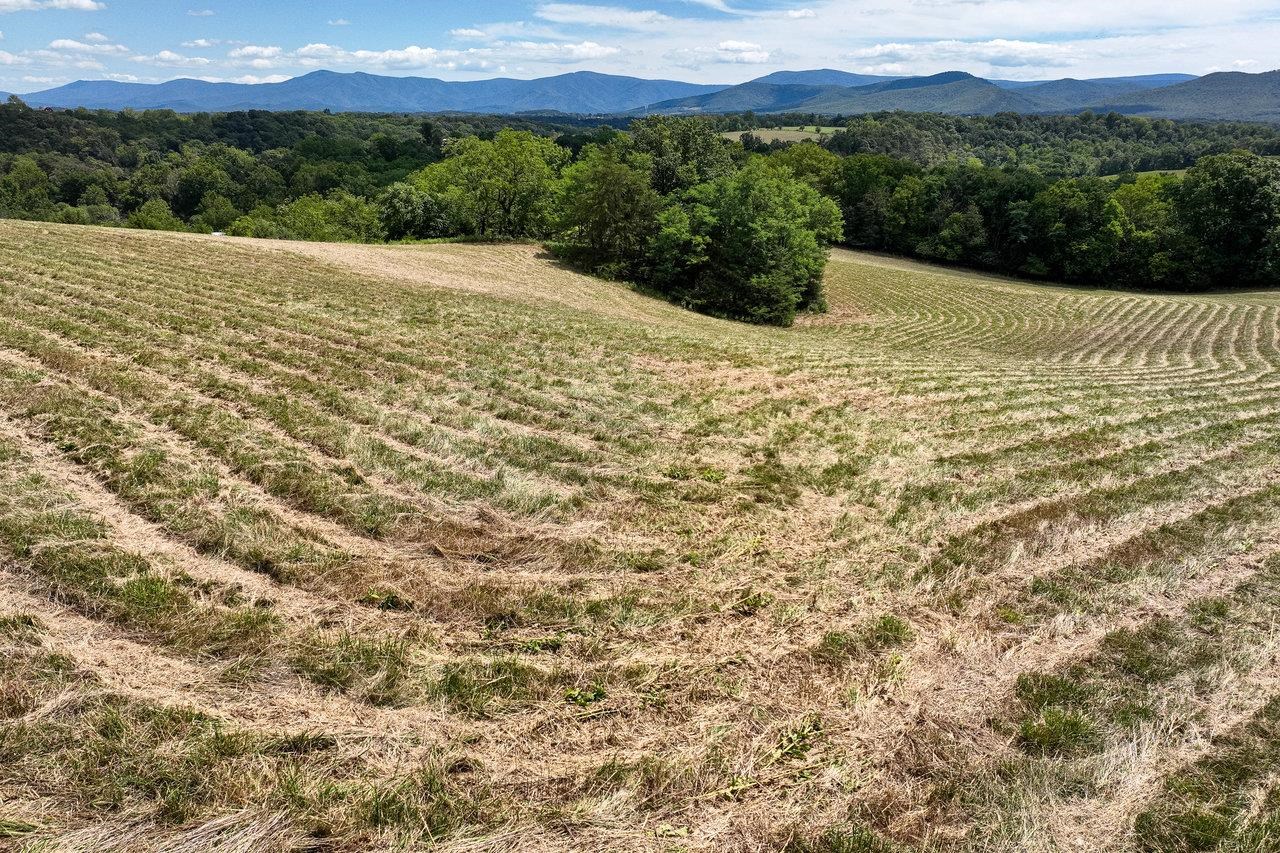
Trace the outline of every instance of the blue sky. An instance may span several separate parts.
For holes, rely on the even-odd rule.
[[[399,0],[0,0],[0,91],[30,92],[84,78],[155,82],[181,77],[257,82],[279,80],[320,68],[463,79],[509,76],[525,78],[582,70],[719,83],[741,82],[776,70],[830,67],[870,73],[919,74],[958,69],[989,77],[1032,79],[1168,72],[1259,71],[1280,68],[1280,0],[906,0],[601,0],[594,2]]]

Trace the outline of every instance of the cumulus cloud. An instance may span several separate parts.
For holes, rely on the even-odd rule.
[[[565,43],[522,41],[497,41],[485,46],[460,50],[411,45],[403,48],[384,50],[350,50],[322,43],[308,44],[286,57],[307,66],[336,65],[368,67],[382,69],[413,69],[434,68],[450,70],[490,70],[506,62],[519,61],[574,63],[613,56],[621,52],[620,48],[591,42]]]
[[[850,59],[882,63],[945,62],[970,67],[979,63],[999,68],[1036,67],[1067,67],[1077,60],[1076,50],[1070,45],[1001,39],[973,42],[949,40],[921,43],[886,43],[854,51],[847,55]]]
[[[536,12],[538,18],[555,23],[592,27],[634,30],[655,30],[671,26],[675,20],[669,16],[654,10],[635,10],[614,6],[587,5],[568,3],[548,3],[539,6]]]
[[[667,58],[675,64],[690,68],[697,68],[709,64],[760,65],[771,61],[773,54],[758,43],[735,40],[725,40],[712,47],[698,47],[677,49],[668,53]]]
[[[123,45],[97,42],[91,43],[68,39],[56,39],[48,45],[51,50],[82,54],[121,54],[128,53],[129,49]]]
[[[106,4],[97,0],[0,0],[0,14],[24,11],[53,10],[91,11],[97,11],[106,8]]]
[[[230,77],[201,76],[195,79],[213,83],[232,83],[253,84],[276,83],[283,82],[290,79],[289,75],[270,75],[262,76],[248,74]]]
[[[187,48],[208,49],[218,45],[222,42],[217,39],[211,39],[201,38],[184,42],[183,41],[182,46]]]
[[[180,54],[170,50],[163,50],[157,53],[148,55],[142,54],[130,57],[131,61],[138,63],[172,67],[204,67],[212,64],[212,60],[202,57],[193,57]]]
[[[268,59],[278,57],[283,53],[283,49],[278,46],[245,45],[234,49],[229,52],[228,56],[232,58],[261,58]]]

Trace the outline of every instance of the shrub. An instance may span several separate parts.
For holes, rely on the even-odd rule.
[[[158,199],[153,199],[143,204],[139,209],[129,216],[127,224],[132,228],[165,231],[182,231],[186,230],[184,223],[174,215],[166,202]]]

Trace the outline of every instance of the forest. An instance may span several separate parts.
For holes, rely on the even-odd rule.
[[[1275,286],[1280,280],[1280,160],[1280,130],[1263,125],[1178,123],[1112,116],[955,118],[931,115],[887,114],[854,118],[822,143],[766,144],[750,132],[756,117],[640,118],[621,129],[558,117],[414,116],[252,112],[220,114],[33,110],[15,98],[0,107],[0,217],[287,239],[350,241],[462,239],[543,241],[565,261],[604,276],[626,280],[699,311],[751,322],[788,325],[803,311],[822,310],[826,246],[835,243],[1033,277],[1112,287],[1176,290]],[[745,129],[739,141],[723,139],[725,129]]]

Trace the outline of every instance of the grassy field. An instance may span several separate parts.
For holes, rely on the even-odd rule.
[[[367,247],[259,242],[0,221],[0,846],[44,850],[260,851],[305,849],[850,851],[1275,850],[1280,842],[1280,295],[1152,296],[1038,286],[839,251],[829,269],[831,312],[780,331],[706,318],[558,268],[534,246]]]
[[[826,138],[840,131],[842,127],[809,125],[807,126],[785,127],[777,129],[763,128],[749,131],[766,142],[778,141],[783,142],[799,142],[809,140],[818,141]],[[734,141],[739,141],[744,131],[733,131],[721,134],[724,138]]]

